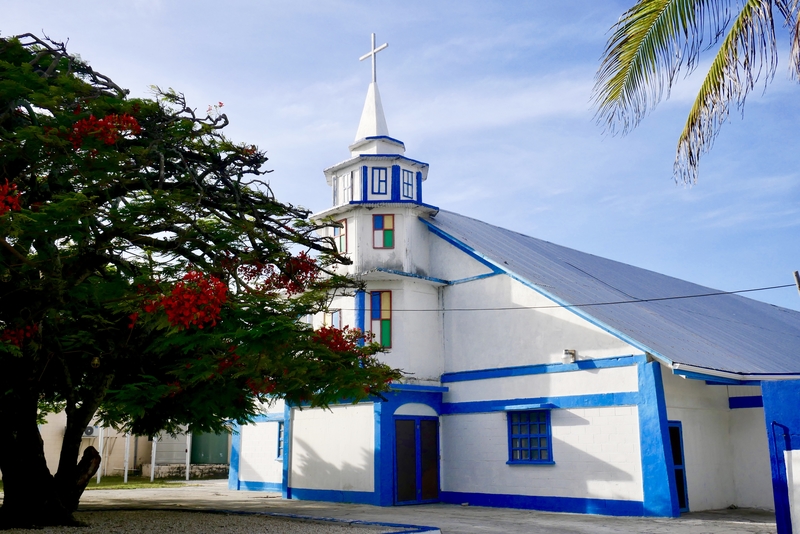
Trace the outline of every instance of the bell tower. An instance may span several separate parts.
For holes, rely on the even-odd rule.
[[[332,202],[334,207],[350,204],[377,203],[417,204],[422,205],[422,184],[427,178],[428,164],[405,157],[405,146],[403,142],[390,136],[376,79],[377,53],[389,47],[386,43],[376,47],[375,35],[373,32],[371,50],[358,59],[372,59],[372,80],[368,87],[367,94],[354,141],[349,147],[350,159],[324,170],[328,185],[332,188]]]

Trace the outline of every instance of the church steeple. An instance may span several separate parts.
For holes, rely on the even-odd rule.
[[[400,141],[390,137],[384,113],[376,77],[376,57],[378,52],[388,47],[387,42],[376,48],[376,35],[371,33],[371,50],[359,58],[360,62],[371,57],[372,65],[372,80],[368,88],[367,95],[353,145],[349,146],[352,156],[357,156],[363,154],[404,154],[405,150],[404,144]]]
[[[365,103],[363,109],[357,132],[354,141],[358,141],[369,137],[382,136],[389,136],[388,129],[377,84],[374,80],[369,86]]]
[[[374,32],[371,36],[371,50],[359,59],[372,58],[372,80],[368,87],[367,95],[357,130],[355,142],[349,146],[351,158],[324,170],[327,182],[332,189],[333,208],[320,213],[325,216],[344,213],[355,205],[395,204],[415,207],[411,209],[437,209],[422,202],[422,184],[427,178],[428,164],[405,157],[405,146],[401,140],[390,137],[376,79],[376,53],[388,47],[385,43],[376,47]]]

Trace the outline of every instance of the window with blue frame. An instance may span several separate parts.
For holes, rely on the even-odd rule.
[[[408,170],[402,170],[402,198],[413,199],[414,172]]]
[[[277,443],[277,459],[283,458],[284,448],[284,422],[280,421],[278,422]]]
[[[532,411],[518,411],[508,412],[509,458],[509,463],[553,464],[550,414],[550,410],[534,410]]]
[[[388,191],[388,172],[387,168],[374,167],[372,170],[372,194],[378,194],[385,195]]]

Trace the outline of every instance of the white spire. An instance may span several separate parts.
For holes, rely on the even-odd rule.
[[[363,109],[357,132],[355,137],[355,141],[368,137],[389,135],[385,117],[377,84],[376,82],[372,82],[369,86],[365,103]]]
[[[371,33],[371,51],[359,58],[360,62],[370,57],[372,61],[372,81],[369,85],[365,102],[356,135],[354,144],[349,147],[352,156],[364,154],[403,154],[405,150],[403,143],[389,137],[389,133],[376,80],[376,53],[388,47],[386,43],[376,47],[375,33]]]

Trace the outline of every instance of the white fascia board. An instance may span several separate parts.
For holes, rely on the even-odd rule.
[[[737,373],[700,367],[687,364],[677,363],[673,363],[671,366],[673,373],[678,374],[682,372],[692,373],[716,377],[733,380],[748,381],[773,380],[792,380],[800,378],[800,374],[761,374]]]

